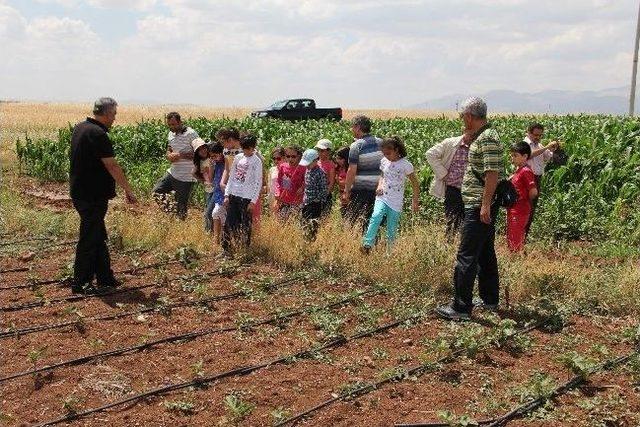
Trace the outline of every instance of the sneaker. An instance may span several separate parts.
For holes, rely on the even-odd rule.
[[[435,310],[436,314],[443,318],[448,320],[461,321],[467,321],[471,319],[470,313],[460,312],[454,309],[452,305],[444,305],[436,308]]]
[[[490,311],[496,311],[498,308],[498,304],[489,304],[485,303],[482,299],[478,297],[474,297],[472,303],[474,308],[482,309]]]

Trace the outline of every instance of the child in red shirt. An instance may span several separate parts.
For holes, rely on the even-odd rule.
[[[508,247],[511,252],[518,252],[522,250],[524,246],[526,234],[526,227],[531,213],[532,201],[538,194],[534,175],[531,169],[527,166],[527,162],[531,155],[531,147],[524,140],[511,145],[511,159],[512,163],[517,169],[511,178],[511,181],[518,193],[518,198],[516,204],[507,210],[507,239]]]
[[[299,147],[293,146],[285,148],[285,160],[278,165],[278,174],[276,182],[276,188],[275,197],[277,204],[277,209],[278,217],[282,220],[287,220],[292,214],[297,214],[302,204],[304,191],[304,179],[306,168],[299,165],[301,159],[302,151]]]

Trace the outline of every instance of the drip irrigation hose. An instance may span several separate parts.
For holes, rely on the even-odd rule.
[[[200,387],[206,384],[226,378],[234,376],[245,375],[258,370],[271,366],[288,362],[288,361],[307,357],[312,354],[332,348],[338,347],[359,339],[383,332],[421,317],[423,315],[413,315],[349,337],[339,337],[320,346],[310,348],[296,353],[278,357],[274,359],[264,362],[258,364],[235,368],[228,371],[187,381],[156,388],[94,408],[79,412],[69,414],[37,425],[36,427],[50,426],[79,419],[95,413],[102,412],[108,409],[129,403],[138,401],[145,398],[164,394],[173,391],[191,387]]]
[[[279,427],[295,423],[303,419],[307,418],[312,414],[337,402],[360,397],[373,391],[388,383],[400,381],[408,377],[418,376],[430,371],[435,370],[437,366],[451,361],[465,353],[466,349],[459,349],[446,356],[445,356],[434,362],[422,364],[382,380],[364,385],[348,393],[341,394],[318,404],[280,422],[274,425],[274,427]],[[508,337],[507,340],[518,334],[526,334],[547,323],[547,319],[533,325],[522,328],[515,334]]]
[[[186,341],[201,337],[218,333],[240,330],[250,328],[291,318],[301,315],[310,310],[308,309],[300,309],[293,312],[274,316],[250,323],[248,325],[241,327],[208,328],[181,334],[174,335],[137,345],[118,348],[102,352],[76,358],[50,365],[13,374],[0,378],[0,383],[26,376],[50,371],[67,366],[77,366],[98,359],[102,359],[128,353],[136,352],[166,343],[171,343],[179,341]],[[203,303],[246,296],[246,292],[237,292],[209,298],[199,303]],[[285,287],[293,283],[298,279],[288,279],[275,285],[270,289],[276,289]],[[338,306],[347,302],[341,301],[336,303],[331,304],[326,307]],[[360,297],[361,295],[348,298],[349,301]]]
[[[62,279],[51,279],[16,285],[1,287],[0,286],[0,290],[7,290],[31,288],[35,288],[43,286],[58,284],[64,284],[69,282],[71,278],[66,278]],[[180,263],[180,261],[172,260],[173,261],[158,262],[138,267],[134,267],[120,271],[115,272],[114,274],[119,275],[124,275],[136,273],[138,271]]]

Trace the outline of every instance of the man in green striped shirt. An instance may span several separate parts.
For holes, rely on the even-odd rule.
[[[494,196],[499,179],[504,174],[503,151],[498,134],[487,121],[487,105],[481,98],[471,98],[462,103],[461,117],[465,125],[465,133],[473,134],[469,152],[469,162],[462,182],[462,196],[465,207],[465,214],[454,274],[454,298],[453,303],[436,308],[437,313],[443,317],[454,320],[469,320],[474,306],[493,310],[497,309],[499,297],[499,277],[497,261],[494,245],[495,235],[495,222],[498,212],[498,206],[494,201]],[[478,277],[480,299],[473,300],[473,290],[476,277]]]

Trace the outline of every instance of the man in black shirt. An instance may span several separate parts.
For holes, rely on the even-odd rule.
[[[120,284],[113,275],[107,243],[107,234],[104,220],[108,207],[108,201],[116,196],[115,183],[124,189],[127,202],[136,203],[136,198],[121,167],[115,159],[112,144],[107,134],[115,119],[117,111],[117,102],[110,98],[100,98],[94,105],[94,118],[88,118],[74,127],[71,140],[70,163],[70,194],[75,208],[80,216],[80,233],[76,251],[72,289],[73,293],[95,293],[106,287],[114,287]],[[94,276],[97,280],[97,287],[92,284]]]

